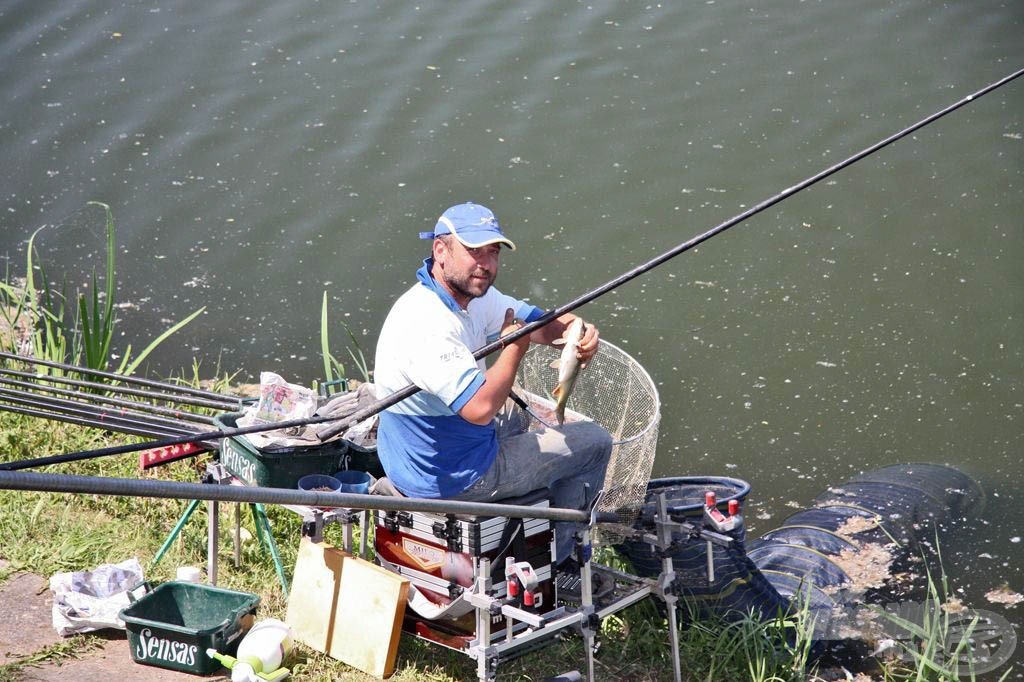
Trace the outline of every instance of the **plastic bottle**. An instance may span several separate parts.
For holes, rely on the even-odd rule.
[[[211,649],[206,652],[231,670],[231,682],[275,682],[285,679],[289,674],[289,669],[280,667],[293,646],[290,627],[280,620],[271,618],[257,622],[241,641],[235,657],[220,654]]]
[[[182,582],[188,582],[197,584],[201,582],[201,572],[199,568],[190,566],[182,566],[177,568],[176,575],[176,580]]]

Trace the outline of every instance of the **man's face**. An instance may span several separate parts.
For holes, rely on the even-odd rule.
[[[442,281],[456,300],[464,306],[472,299],[483,296],[494,282],[499,268],[500,244],[492,244],[475,248],[466,247],[454,237],[438,241],[434,251],[435,262],[440,265]]]

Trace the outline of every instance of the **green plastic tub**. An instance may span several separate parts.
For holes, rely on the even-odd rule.
[[[221,461],[227,471],[248,485],[279,488],[295,488],[299,479],[309,474],[333,475],[337,471],[345,469],[356,469],[367,472],[376,477],[384,475],[375,449],[365,449],[341,438],[316,446],[304,447],[256,448],[245,435],[223,438],[220,452]],[[238,412],[219,415],[213,419],[218,429],[237,429],[237,420],[243,413]]]
[[[208,647],[223,653],[234,654],[241,637],[252,627],[260,597],[255,594],[235,591],[189,582],[170,581],[162,584],[121,611],[121,618],[125,622],[131,655],[135,662],[199,675],[210,674],[220,669],[221,664],[206,654]]]

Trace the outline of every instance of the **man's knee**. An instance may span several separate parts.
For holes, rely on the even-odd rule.
[[[605,428],[596,422],[592,421],[581,422],[580,426],[586,429],[586,436],[592,440],[598,447],[610,449],[612,445],[612,436]]]
[[[591,421],[569,423],[563,427],[567,446],[574,452],[587,452],[597,459],[607,460],[610,455],[613,443],[610,433],[596,422]]]

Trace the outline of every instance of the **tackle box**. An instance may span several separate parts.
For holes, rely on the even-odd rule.
[[[409,579],[412,585],[440,607],[450,604],[473,586],[479,558],[485,557],[491,561],[492,595],[506,597],[505,561],[507,557],[529,562],[539,581],[537,607],[541,613],[555,607],[552,559],[553,531],[550,520],[415,512],[376,511],[374,540],[377,557],[381,564]],[[408,632],[458,650],[467,648],[474,641],[476,625],[472,612],[456,618],[429,619],[409,608],[406,612],[403,627]],[[550,507],[546,489],[503,503],[545,508]],[[504,637],[505,618],[492,622],[492,639]]]
[[[164,582],[122,610],[119,615],[125,623],[130,651],[134,662],[205,676],[221,668],[221,663],[207,655],[206,650],[212,648],[222,653],[233,654],[242,636],[252,627],[260,599],[258,595],[183,581]]]
[[[258,448],[244,435],[223,438],[220,455],[221,462],[229,473],[251,486],[282,488],[295,488],[299,479],[308,474],[322,474],[331,475],[342,469],[356,469],[370,473],[373,477],[380,477],[384,475],[376,450],[362,447],[343,439],[338,439],[314,446]],[[237,429],[237,420],[245,413],[235,412],[216,416],[213,421],[218,429]]]

